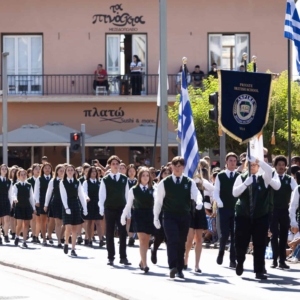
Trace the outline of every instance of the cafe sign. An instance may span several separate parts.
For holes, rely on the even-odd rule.
[[[109,28],[109,31],[118,31],[116,32],[125,31],[137,31],[139,30],[135,26],[139,24],[143,24],[147,23],[143,20],[143,16],[133,16],[128,13],[124,12],[123,13],[123,9],[122,4],[117,4],[115,5],[110,6],[110,10],[112,11],[112,14],[95,14],[93,17],[93,24],[100,23],[111,24],[115,26],[115,28]],[[123,28],[126,27],[127,25],[127,28]]]
[[[125,116],[125,114],[124,109],[123,111],[121,106],[120,108],[116,110],[112,109],[99,110],[95,107],[91,108],[93,109],[88,109],[83,111],[85,117],[99,118],[99,122],[103,122],[124,123],[135,123],[152,124],[156,123],[154,119],[147,119],[129,118]]]

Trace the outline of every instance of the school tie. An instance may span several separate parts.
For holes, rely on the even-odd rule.
[[[253,187],[256,187],[257,183],[257,180],[255,175],[252,175],[253,179]]]
[[[176,184],[180,184],[180,177],[176,177]]]
[[[46,176],[46,180],[49,180],[49,176]]]
[[[146,192],[146,187],[144,185],[143,190],[143,192]]]
[[[72,179],[69,179],[69,183],[72,184]]]
[[[94,184],[96,184],[96,180],[95,179]]]
[[[233,172],[230,172],[230,179],[233,179]]]
[[[279,175],[280,181],[282,181],[283,175]]]
[[[117,181],[116,175],[112,176],[114,177],[114,181]]]

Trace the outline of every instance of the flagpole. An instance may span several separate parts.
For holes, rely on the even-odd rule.
[[[250,204],[250,216],[252,222],[254,211],[253,195],[252,192],[252,185],[251,183],[248,187]],[[251,175],[251,164],[249,160],[251,156],[250,149],[250,142],[247,143],[248,153],[248,177],[252,176]],[[245,72],[247,72],[247,59],[248,55],[247,53],[243,53],[243,57],[244,65]],[[256,72],[256,63],[254,63],[255,69]]]
[[[292,111],[291,104],[291,60],[290,56],[291,52],[291,42],[289,38],[288,41],[288,154],[289,170],[289,174],[291,174],[291,109]]]
[[[158,126],[159,114],[160,106],[157,106],[156,122],[155,134],[154,143],[153,155],[152,160],[152,165],[155,169],[155,162],[156,152],[157,140]]]

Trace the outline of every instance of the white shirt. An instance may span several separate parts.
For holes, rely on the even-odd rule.
[[[289,209],[289,213],[291,224],[290,222],[291,227],[295,227],[298,228],[298,223],[296,219],[296,212],[299,206],[299,196],[298,187],[297,185],[293,192],[291,196],[291,200]]]
[[[274,176],[272,180],[272,168],[266,163],[262,161],[259,161],[259,164],[261,168],[262,168],[264,172],[262,175],[263,181],[264,179],[265,187],[267,188],[271,182],[273,180],[277,187],[279,181],[279,189],[281,185],[278,177]],[[243,183],[242,178],[241,179],[242,174],[236,178],[233,188],[233,195],[234,197],[238,197],[246,190],[247,186]],[[255,174],[251,174],[251,176],[255,175],[256,176],[256,180],[259,175],[260,175],[259,172]],[[275,189],[274,186],[273,189]]]
[[[10,203],[12,207],[13,201],[13,183],[11,182],[8,192],[8,198],[10,202]],[[1,181],[3,181],[4,178],[5,182],[9,183],[10,181],[9,179],[5,179],[7,178],[5,177],[0,176]]]
[[[51,179],[48,185],[48,186],[45,199],[45,207],[48,207],[53,193],[54,187],[54,180],[60,180],[60,178],[58,177],[55,179]]]
[[[291,183],[290,181],[291,190],[294,191],[297,186],[298,186],[294,178],[292,176],[291,179]],[[278,178],[280,182],[280,176],[282,176],[282,180],[284,180],[285,176],[285,174],[281,175],[279,175],[275,170],[274,176],[275,174],[279,177]]]
[[[66,210],[68,207],[69,209],[67,199],[68,201],[67,193],[62,179],[59,184],[60,193],[63,205]],[[78,181],[78,195],[80,201],[82,205],[84,214],[87,214],[87,205],[85,197],[82,186],[79,183]],[[68,178],[66,179],[69,181],[71,180]],[[74,180],[75,179],[71,179],[72,181],[73,182]],[[72,211],[71,212],[72,214]]]
[[[32,185],[30,188],[30,199],[29,197],[30,203],[34,211],[36,210],[35,205],[33,192]],[[13,187],[13,201],[16,200],[18,200],[18,189],[15,184]],[[20,181],[19,180],[20,184],[24,185],[28,182],[26,181]]]
[[[140,69],[138,70],[131,70],[131,72],[140,72],[142,67],[142,63],[140,62],[136,63],[132,62],[131,61],[130,68],[140,67]]]
[[[34,193],[34,197],[35,203],[39,203],[40,193],[40,178],[42,177],[38,177],[35,182]],[[44,176],[47,180],[47,177],[50,179],[51,179],[51,175],[47,175],[46,177],[45,173]]]
[[[83,188],[84,194],[86,199],[89,199],[88,192],[88,184],[86,180],[83,182]],[[100,184],[99,180],[95,179],[97,178],[93,179],[90,178],[90,182],[94,183],[95,182],[99,184],[100,186]]]
[[[158,220],[161,210],[165,196],[165,192],[164,181],[169,177],[167,177],[164,179],[158,184],[157,189],[154,194],[154,220]],[[191,180],[191,199],[192,199],[196,202],[197,206],[198,204],[202,204],[202,200],[203,200],[202,196],[198,189],[194,180]],[[175,184],[177,180],[177,179],[175,175],[173,173],[172,175],[171,175],[174,182]],[[181,175],[179,180],[181,183],[183,176],[183,175]]]
[[[99,200],[98,204],[100,209],[100,214],[103,215],[104,213],[104,204],[106,200],[107,195],[106,192],[106,188],[105,183],[102,179],[99,191]],[[111,176],[111,177],[114,181],[114,176],[116,176],[116,181],[119,181],[120,177],[120,173],[119,172],[115,174],[111,173],[106,176]],[[129,188],[128,179],[127,182],[125,190],[125,194],[126,204],[128,199]]]

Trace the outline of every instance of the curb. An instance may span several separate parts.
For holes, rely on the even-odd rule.
[[[31,269],[27,267],[13,263],[6,262],[4,261],[0,261],[0,265],[29,272],[33,273],[52,278],[53,279],[65,282],[96,291],[107,295],[120,300],[128,300],[133,299],[128,296],[122,295],[111,290],[106,288],[103,288],[88,284],[89,283],[83,283],[74,279],[72,279],[65,277],[60,277],[62,276],[52,274],[48,272],[44,272],[36,269]]]

